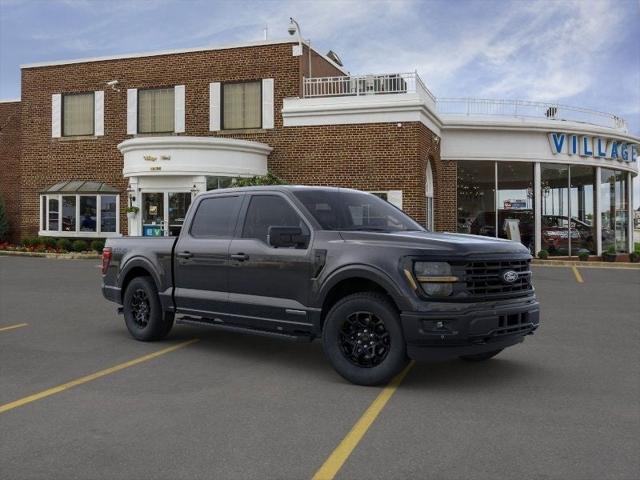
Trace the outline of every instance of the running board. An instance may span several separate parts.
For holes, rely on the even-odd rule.
[[[249,334],[268,337],[277,338],[298,342],[310,342],[314,339],[311,335],[301,334],[297,335],[293,334],[261,330],[248,327],[228,324],[212,320],[187,316],[182,316],[176,319],[176,324],[197,325],[211,327],[219,330],[245,334]]]

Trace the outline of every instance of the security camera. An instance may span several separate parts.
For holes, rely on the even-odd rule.
[[[288,32],[291,36],[295,35],[296,31],[296,28],[294,24],[290,24],[288,28]]]
[[[112,87],[118,84],[118,80],[114,80],[106,82],[107,85]]]

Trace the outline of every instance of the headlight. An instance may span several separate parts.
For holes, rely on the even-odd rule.
[[[434,296],[448,296],[452,294],[453,290],[453,283],[457,282],[458,278],[452,275],[451,266],[445,262],[414,262],[414,273],[418,281],[427,295]]]

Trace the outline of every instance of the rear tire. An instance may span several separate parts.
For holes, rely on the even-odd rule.
[[[327,315],[323,331],[323,349],[330,363],[341,376],[354,384],[363,385],[379,385],[387,382],[401,371],[408,363],[405,341],[401,327],[399,315],[396,309],[386,296],[372,292],[363,292],[350,295],[337,302],[331,309]]]
[[[463,360],[473,362],[485,361],[494,357],[503,351],[503,349],[499,349],[493,351],[477,354],[461,356],[460,358]]]
[[[173,326],[174,314],[163,311],[154,282],[150,277],[135,277],[126,288],[123,301],[123,311],[126,326],[132,336],[138,341],[153,341],[160,340],[166,337]]]

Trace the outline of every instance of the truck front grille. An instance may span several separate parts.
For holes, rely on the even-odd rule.
[[[528,294],[532,289],[530,265],[530,260],[511,260],[509,261],[478,261],[470,262],[465,265],[465,274],[466,287],[469,293],[473,296],[485,296],[501,295],[516,296]],[[510,283],[503,280],[502,274],[508,271],[513,271],[517,273],[518,277],[514,282]]]

